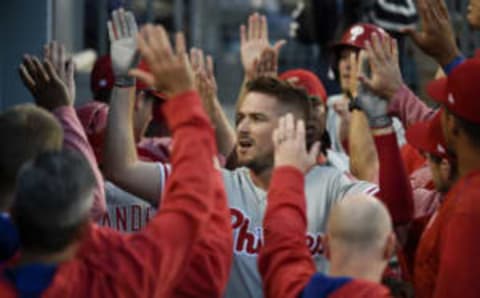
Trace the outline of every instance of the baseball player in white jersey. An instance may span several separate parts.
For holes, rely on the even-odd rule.
[[[242,297],[263,297],[261,280],[257,268],[257,257],[259,249],[262,244],[262,224],[267,202],[265,189],[268,185],[273,163],[273,143],[271,139],[272,132],[278,123],[278,118],[290,112],[302,119],[306,119],[304,109],[308,104],[308,99],[304,93],[274,79],[261,78],[251,82],[247,87],[247,95],[237,113],[237,156],[239,164],[244,166],[233,171],[224,170],[223,175],[232,218],[232,225],[234,236],[234,261],[225,297],[231,298]],[[316,263],[319,271],[326,272],[329,267],[323,253],[322,238],[329,212],[333,204],[349,193],[361,193],[375,194],[378,190],[378,186],[365,182],[356,181],[333,167],[317,166],[310,170],[306,177],[306,190],[308,217],[308,232],[306,239]]]

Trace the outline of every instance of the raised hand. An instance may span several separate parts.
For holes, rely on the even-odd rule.
[[[137,45],[136,38],[138,31],[137,25],[134,17],[131,12],[126,12],[121,8],[112,12],[112,20],[107,23],[110,41],[111,43],[110,54],[112,62],[112,66],[115,77],[115,84],[119,86],[135,86],[135,81],[133,77],[129,76],[128,71],[138,62],[136,58]]]
[[[255,66],[255,70],[253,78],[264,77],[278,77],[278,51],[271,48],[266,48],[261,54],[260,58],[254,61]]]
[[[263,52],[267,49],[272,49],[277,56],[280,50],[285,44],[285,40],[276,41],[274,45],[270,45],[268,34],[268,27],[266,17],[255,13],[249,17],[247,28],[244,24],[240,27],[241,47],[241,58],[246,77],[249,81],[255,77],[256,66]]]
[[[367,87],[365,83],[361,83],[358,92],[358,94],[355,99],[355,105],[361,109],[364,112],[368,119],[370,127],[375,129],[384,128],[388,127],[392,125],[392,121],[388,114],[388,101],[385,99],[375,94]],[[369,64],[367,54],[365,51],[361,51],[359,57],[359,65],[361,65],[363,69],[363,72],[365,72],[365,66]],[[364,82],[368,81],[364,73],[362,77]]]
[[[202,100],[203,105],[208,115],[212,115],[214,108],[215,101],[217,101],[217,95],[218,89],[216,81],[214,74],[214,69],[213,60],[210,55],[205,59],[204,52],[200,49],[192,48],[190,52],[190,60],[195,77],[195,85],[199,93]]]
[[[375,33],[372,37],[372,42],[366,42],[366,55],[370,68],[371,75],[366,74],[364,70],[359,73],[360,79],[364,86],[376,95],[385,99],[390,100],[401,87],[403,83],[402,75],[400,69],[398,55],[398,49],[396,40],[387,36],[380,36]]]
[[[318,153],[319,155],[320,143],[316,141],[308,153],[306,147],[306,137],[305,124],[303,120],[296,121],[291,113],[289,113],[285,116],[280,118],[278,126],[274,131],[272,137],[275,149],[274,155],[275,167],[286,166],[292,166],[305,173],[316,164]]]
[[[184,92],[195,89],[194,74],[191,66],[188,60],[188,55],[186,52],[186,45],[183,33],[176,33],[175,50],[173,50],[167,33],[163,26],[146,25],[141,31],[137,38],[139,52],[150,68],[151,74],[140,69],[136,69],[130,70],[129,74],[132,76],[142,80],[149,85],[154,86],[156,90],[161,90],[169,97],[173,97]]]
[[[35,99],[36,104],[48,110],[52,111],[57,108],[63,106],[73,106],[75,98],[74,63],[72,59],[66,59],[65,50],[64,46],[56,42],[52,42],[44,46],[44,61],[42,62],[36,57],[28,55],[24,55],[23,61],[19,69],[20,76],[24,84],[31,93]]]
[[[404,33],[408,33],[417,46],[428,55],[432,57],[442,66],[446,66],[456,57],[461,54],[456,44],[455,38],[448,11],[444,0],[419,0],[417,5],[421,23],[422,31],[416,31],[412,29],[406,29]]]

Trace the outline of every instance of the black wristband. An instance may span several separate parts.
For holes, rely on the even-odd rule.
[[[136,83],[136,81],[134,77],[126,76],[128,77],[120,77],[116,78],[115,82],[115,86],[123,88],[128,87],[134,87]]]

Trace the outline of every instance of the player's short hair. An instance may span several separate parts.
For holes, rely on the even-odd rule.
[[[247,92],[257,92],[273,96],[283,105],[292,108],[301,113],[302,118],[306,122],[311,119],[312,111],[312,102],[305,90],[294,86],[291,83],[270,77],[259,77],[259,78],[249,81],[246,86]]]
[[[34,158],[40,153],[47,150],[60,150],[63,142],[63,131],[61,126],[54,116],[45,110],[38,107],[32,104],[23,104],[12,107],[0,114],[0,137],[2,141],[0,148],[0,210],[4,210],[9,208],[11,204],[9,199],[15,188],[15,181],[18,171],[25,162]]]
[[[20,244],[23,250],[36,253],[52,253],[59,252],[75,241],[80,234],[81,229],[88,222],[90,210],[93,203],[93,191],[95,184],[94,176],[90,166],[83,156],[74,151],[65,150],[60,152],[46,152],[39,155],[32,161],[25,164],[20,171],[17,181],[16,193],[12,208],[12,217],[18,229],[20,237]]]

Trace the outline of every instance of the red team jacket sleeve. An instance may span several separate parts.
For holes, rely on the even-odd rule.
[[[214,192],[215,200],[214,209],[205,229],[196,245],[192,249],[192,257],[191,261],[188,265],[188,270],[180,285],[175,291],[174,298],[186,297],[199,297],[222,298],[229,276],[233,254],[233,235],[231,225],[230,211],[228,207],[224,187],[223,180],[219,171],[214,172]]]
[[[434,115],[435,111],[429,107],[424,103],[404,84],[397,92],[391,100],[388,107],[389,113],[395,116],[399,117],[404,127],[407,128],[411,125],[418,122],[428,120]]]
[[[173,134],[172,172],[168,179],[160,208],[155,216],[141,232],[129,235],[122,235],[106,228],[96,228],[101,231],[94,233],[87,251],[83,251],[83,255],[90,256],[94,255],[95,263],[101,264],[101,268],[121,283],[123,289],[131,290],[130,297],[171,297],[185,274],[192,257],[192,250],[204,230],[212,211],[215,199],[213,186],[215,182],[213,158],[215,145],[213,130],[204,112],[196,92],[190,91],[171,99],[164,104],[163,111],[166,116],[169,127]]]
[[[478,280],[480,273],[480,239],[478,235],[480,224],[480,204],[479,200],[480,196],[480,172],[477,172],[475,176],[470,175],[464,179],[464,183],[462,189],[455,188],[451,190],[457,191],[456,195],[455,210],[450,220],[446,229],[446,236],[442,242],[441,249],[439,272],[437,278],[434,298],[458,297],[467,298],[479,297],[480,291],[480,284]]]
[[[103,178],[97,164],[93,150],[88,140],[81,124],[73,107],[69,106],[64,106],[54,110],[53,113],[62,125],[64,133],[64,140],[63,147],[81,153],[87,160],[94,174],[97,186],[94,191],[94,202],[91,211],[91,217],[95,222],[101,219],[106,211],[106,203]]]
[[[264,222],[264,245],[260,251],[259,258],[259,269],[262,276],[265,297],[272,298],[276,297],[293,298],[299,295],[316,271],[311,255],[307,247],[305,237],[307,225],[306,214],[306,204],[304,190],[304,175],[298,170],[292,167],[281,167],[274,170],[268,194],[268,202]]]
[[[380,191],[377,195],[386,205],[392,218],[393,223],[397,226],[407,224],[412,221],[414,208],[412,188],[402,160],[395,133],[378,136],[374,138],[379,160],[379,177]]]

